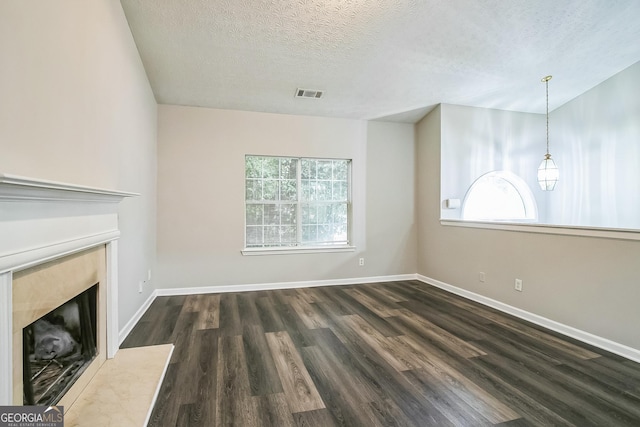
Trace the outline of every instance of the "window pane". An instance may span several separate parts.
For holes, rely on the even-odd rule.
[[[291,179],[295,180],[297,177],[297,159],[290,159],[284,158],[280,160],[280,166],[281,170],[280,177],[282,179]]]
[[[282,241],[283,243],[287,243],[288,245],[295,244],[297,240],[296,236],[297,230],[298,229],[294,226],[285,226],[287,227],[282,227]]]
[[[254,226],[246,226],[246,242],[247,246],[251,246],[262,245],[263,241],[262,236],[262,227]]]
[[[263,222],[263,205],[246,205],[246,225],[261,225]]]
[[[302,187],[302,191],[301,200],[304,201],[308,201],[315,200],[316,198],[315,180],[304,179],[301,183]]]
[[[262,200],[277,200],[278,194],[278,181],[271,179],[265,179],[263,182],[263,195]]]
[[[323,180],[331,180],[332,178],[332,161],[317,160],[317,178]]]
[[[246,183],[245,187],[246,189],[245,200],[256,201],[262,200],[262,180],[258,179],[246,179]]]
[[[332,200],[339,201],[346,201],[348,198],[348,190],[346,181],[335,181],[333,184],[333,195]]]
[[[302,159],[301,161],[302,169],[301,171],[302,179],[309,179],[316,178],[316,160],[310,159]]]
[[[347,224],[348,216],[348,214],[347,203],[335,203],[334,206],[333,212],[334,216],[334,222],[337,223],[343,224]]]
[[[296,189],[297,183],[295,179],[288,179],[280,181],[280,200],[297,200],[297,193]]]
[[[348,162],[343,160],[337,160],[333,162],[333,179],[346,181],[348,176]]]
[[[262,174],[262,158],[253,156],[247,156],[245,163],[245,176],[248,178],[260,178]]]
[[[315,196],[313,200],[323,201],[325,200],[329,200],[331,195],[331,193],[330,188],[328,194],[327,191],[327,182],[325,181],[320,181],[318,180],[313,183],[315,190]]]
[[[280,170],[280,162],[278,158],[270,157],[265,157],[262,162],[263,166],[263,170],[262,177],[267,178],[275,179],[279,178]]]
[[[265,229],[265,243],[267,243],[275,246],[279,246],[278,243],[280,243],[280,236],[279,232],[280,228],[279,226],[266,226]]]
[[[315,243],[317,239],[317,227],[314,225],[311,225],[307,226],[303,226],[302,228],[303,232],[302,243],[307,243],[307,244],[311,243]]]

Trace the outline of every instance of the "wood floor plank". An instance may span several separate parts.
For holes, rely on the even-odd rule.
[[[203,294],[195,294],[193,295],[188,295],[185,299],[184,303],[182,306],[182,312],[199,312]]]
[[[219,327],[220,307],[220,294],[209,294],[205,295],[201,295],[198,301],[197,310],[199,314],[198,320],[196,324],[196,329],[200,330],[205,329],[214,329]]]
[[[374,426],[414,427],[416,424],[409,419],[391,399],[385,399],[381,401],[374,401],[365,403],[368,409],[365,413],[372,416],[369,425]],[[441,421],[440,426],[446,426]]]
[[[172,343],[176,346],[149,422],[149,426],[334,426],[469,426],[498,425],[507,427],[552,426],[640,426],[640,364],[415,280],[370,284],[236,293],[157,297],[123,343],[122,347]]]
[[[414,361],[401,351],[388,339],[357,315],[343,316],[343,323],[355,332],[370,346],[379,354],[392,366],[398,371],[411,370],[419,367],[414,365]]]
[[[243,341],[251,391],[251,394],[255,396],[283,392],[281,381],[267,342],[264,330],[258,325],[246,325],[243,329]]]
[[[354,385],[349,383],[346,379],[339,378],[317,348],[314,346],[301,349],[302,356],[310,376],[323,400],[326,409],[330,412],[336,424],[340,426],[355,426],[366,425],[370,423],[372,418],[365,411],[372,409],[367,407],[355,389]]]
[[[366,292],[357,288],[349,289],[344,291],[381,318],[385,318],[397,315],[399,307],[394,307],[392,302],[383,303]]]
[[[367,320],[373,327],[385,336],[394,336],[401,335],[402,332],[393,327],[386,319],[379,317],[372,311],[347,293],[348,287],[344,287],[344,289],[336,289],[327,294],[332,302],[341,304],[344,309],[350,314],[356,314]]]
[[[197,384],[195,398],[191,406],[190,425],[196,427],[200,426],[205,427],[214,425],[216,418],[217,376],[219,331],[215,329],[196,330],[197,365],[192,375],[187,374],[193,384]]]
[[[282,320],[284,327],[284,332],[285,330],[298,348],[314,345],[314,341],[312,331],[308,330],[306,326],[295,311],[290,304],[281,304],[276,306],[281,320]]]
[[[466,341],[482,339],[486,338],[486,331],[482,328],[485,324],[481,322],[470,321],[468,316],[460,318],[450,314],[447,306],[444,307],[435,301],[414,300],[402,302],[399,306],[405,308],[418,315],[435,325],[445,330],[451,334]]]
[[[308,330],[309,329],[327,328],[329,326],[326,320],[318,313],[314,307],[314,302],[310,303],[298,295],[290,298],[290,304],[293,309],[298,315]]]
[[[317,390],[296,348],[287,332],[266,333],[266,338],[274,361],[279,374],[283,389],[292,412],[299,412],[308,411],[325,408],[324,403]]]
[[[370,288],[371,292],[373,292],[377,294],[384,300],[390,301],[394,303],[407,301],[407,298],[399,294],[390,288],[388,282],[384,283],[377,283],[371,284]]]
[[[220,311],[219,318],[221,333],[225,336],[237,336],[242,334],[242,325],[240,313],[237,300],[238,296],[237,294],[228,293],[226,294],[222,294],[220,298]]]
[[[168,304],[163,308],[162,321],[155,323],[156,327],[152,332],[149,338],[149,343],[158,344],[166,344],[174,342],[172,339],[174,330],[182,308],[180,305],[170,305]]]
[[[192,425],[191,420],[192,408],[193,404],[182,404],[179,408],[178,415],[176,423],[176,427],[188,427]]]
[[[452,351],[469,358],[484,355],[483,351],[455,336],[437,326],[411,311],[403,308],[399,313],[398,319],[422,337],[430,340],[442,346],[447,347]]]
[[[286,396],[282,393],[277,393],[259,396],[255,396],[254,398],[257,402],[262,427],[295,427],[295,421],[287,403]]]
[[[316,290],[319,288],[315,288],[301,288],[295,289],[295,296],[297,299],[301,299],[307,303],[311,304],[324,301],[323,296]]]
[[[330,412],[326,409],[319,409],[321,410],[308,411],[296,413],[293,414],[295,422],[298,427],[337,427],[338,425],[334,420]]]
[[[275,305],[273,298],[270,296],[256,298],[256,309],[260,318],[261,324],[265,332],[276,332],[285,330],[285,325]]]
[[[370,379],[363,376],[353,357],[337,338],[330,329],[317,330],[316,339],[317,346],[303,348],[302,351],[305,355],[308,350],[313,354],[319,368],[329,372],[330,377],[333,382],[339,382],[349,389],[348,393],[357,394],[358,398],[360,402],[372,402],[381,399],[384,394],[380,392],[380,387],[377,385],[371,385]],[[308,365],[305,358],[305,365]]]
[[[218,350],[216,416],[216,426],[223,426],[236,425],[240,419],[244,426],[260,426],[260,418],[256,402],[251,396],[249,380],[242,340],[242,336],[223,336],[219,338]]]
[[[602,411],[599,406],[576,395],[574,391],[565,388],[563,383],[554,378],[541,375],[535,368],[531,369],[496,355],[487,355],[475,359],[475,363],[492,370],[502,377],[506,376],[520,382],[522,391],[534,399],[577,426],[605,425],[610,426],[632,425],[625,419],[621,419],[615,414],[611,414],[607,411]]]
[[[464,401],[460,400],[456,394],[449,388],[444,386],[438,381],[434,381],[430,375],[421,370],[410,370],[402,373],[414,387],[421,393],[422,397],[440,413],[445,417],[447,425],[464,426],[490,426],[492,423],[471,407]]]
[[[389,399],[397,405],[405,416],[417,426],[432,425],[437,426],[450,425],[449,421],[436,409],[428,402],[426,402],[411,383],[395,369],[378,353],[350,328],[340,325],[330,328],[335,334],[335,339],[342,345],[334,345],[330,347],[339,354],[343,360],[350,360],[350,366],[361,375],[361,378],[365,378],[370,386],[380,394],[382,400]],[[347,355],[340,351],[343,347],[347,350]],[[332,334],[325,337],[330,338]]]
[[[492,423],[498,423],[520,418],[517,412],[501,402],[495,397],[466,377],[444,360],[426,352],[419,342],[410,337],[403,336],[389,338],[410,357],[420,366],[420,370],[453,392],[460,400],[465,402],[478,413]]]
[[[261,321],[256,305],[256,292],[244,292],[237,295],[237,301],[238,311],[240,314],[240,324],[242,330],[247,325],[260,325]]]

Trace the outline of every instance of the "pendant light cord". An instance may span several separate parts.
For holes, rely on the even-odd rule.
[[[553,77],[549,75],[543,78],[542,81],[545,82],[546,88],[546,158],[550,158],[549,149],[549,104],[548,85],[548,81]]]
[[[546,87],[546,154],[549,155],[549,108],[548,87],[548,80],[545,81]]]

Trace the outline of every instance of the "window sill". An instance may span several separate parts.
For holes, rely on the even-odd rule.
[[[446,219],[441,219],[440,224],[446,226],[452,226],[487,229],[536,233],[564,235],[615,239],[626,240],[640,240],[640,230],[626,229],[617,229],[613,228],[557,225],[530,223],[504,222],[488,222]]]
[[[298,247],[276,248],[246,248],[241,251],[242,255],[247,256],[276,255],[304,254],[325,253],[350,252],[355,252],[356,248],[355,246],[348,246],[322,247]]]

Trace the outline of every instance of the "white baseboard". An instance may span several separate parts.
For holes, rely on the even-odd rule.
[[[156,289],[157,295],[162,296],[190,295],[195,294],[218,293],[239,292],[271,290],[313,287],[349,285],[371,283],[410,280],[417,280],[417,274],[404,274],[400,275],[380,276],[343,279],[336,279],[313,281],[282,282],[274,283],[252,284],[245,284],[214,286],[199,287],[177,288]]]
[[[121,345],[124,340],[129,334],[148,309],[155,299],[157,295],[157,290],[154,290],[148,298],[127,323],[119,332],[119,337],[118,346]]]
[[[604,338],[549,319],[509,305],[473,292],[418,274],[416,279],[425,283],[439,288],[444,290],[517,317],[586,343],[634,361],[640,363],[640,350]]]

